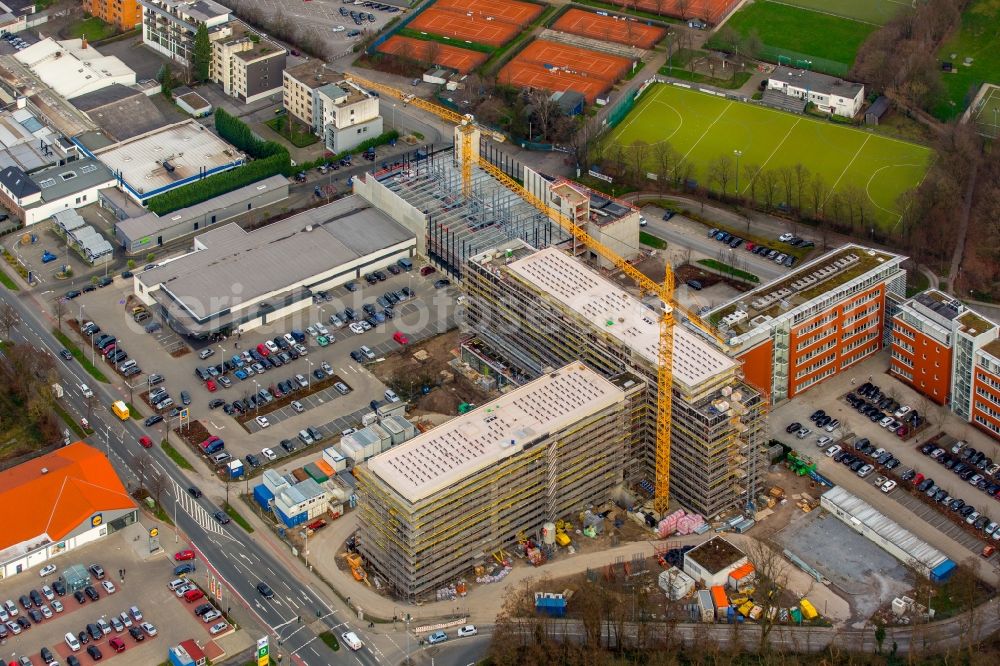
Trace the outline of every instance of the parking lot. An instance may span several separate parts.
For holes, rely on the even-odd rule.
[[[887,473],[879,467],[865,479],[823,453],[828,445],[817,446],[816,436],[828,434],[816,428],[808,419],[817,408],[840,420],[842,424],[831,436],[853,454],[853,443],[858,438],[868,438],[873,446],[885,449],[901,462],[890,474],[897,479],[909,468],[930,478],[951,497],[963,499],[992,521],[1000,520],[1000,502],[965,482],[919,450],[933,434],[944,432],[969,441],[970,445],[997,460],[997,446],[991,439],[949,413],[923,399],[907,386],[886,374],[887,356],[885,352],[857,366],[855,376],[836,377],[775,410],[770,419],[773,436],[816,461],[819,472],[872,504],[960,562],[971,554],[979,555],[987,542],[997,544],[996,540],[961,523],[953,512],[938,503],[928,503],[925,495],[917,493],[912,484],[899,480],[900,485],[887,494],[875,487],[876,476]],[[872,382],[901,403],[924,412],[930,421],[926,429],[905,440],[857,413],[842,397],[866,381],[870,374]],[[813,432],[803,440],[787,434],[784,427],[796,421],[811,427]]]
[[[308,2],[290,4],[277,0],[248,0],[271,15],[280,9],[287,19],[316,30],[330,46],[333,57],[349,51],[361,36],[347,37],[348,33],[355,30],[368,34],[380,31],[391,18],[406,16],[405,2],[381,1],[377,4],[396,6],[397,11],[380,10],[370,6],[365,6],[365,0],[346,2],[342,0],[312,0]],[[351,11],[370,13],[375,17],[374,21],[366,20],[358,26],[349,16],[342,16],[340,12],[341,7]]]
[[[114,658],[118,664],[157,664],[162,662],[166,647],[192,637],[202,640],[208,637],[208,632],[171,593],[166,584],[172,577],[172,565],[161,556],[142,557],[137,554],[146,543],[132,542],[132,533],[143,533],[145,528],[137,524],[98,542],[69,552],[49,561],[57,567],[57,571],[44,577],[39,576],[40,566],[0,582],[0,603],[8,599],[20,611],[14,620],[28,617],[31,610],[43,612],[34,602],[31,609],[25,609],[18,599],[34,590],[40,594],[47,611],[54,611],[58,602],[65,609],[37,623],[15,635],[11,633],[1,643],[13,660],[26,655],[35,664],[42,663],[40,652],[45,646],[62,665],[67,663],[66,656],[72,654],[83,663],[93,663],[94,659],[85,652],[88,647],[97,646],[104,660]],[[95,600],[86,596],[82,604],[70,590],[60,597],[53,589],[51,601],[43,591],[43,585],[51,586],[59,578],[64,568],[75,564],[87,567],[97,563],[103,570],[104,578],[100,580],[90,571],[91,585],[99,598]],[[76,637],[91,624],[98,625],[102,622],[108,625],[108,631],[98,631],[99,638],[86,637],[88,642],[74,653],[63,638],[70,632]],[[113,639],[123,642],[124,650],[119,655],[110,644]],[[135,605],[143,618],[138,623],[128,609]],[[132,629],[118,619],[123,611],[131,621]],[[109,583],[115,592],[109,593],[101,583]],[[150,628],[142,629],[141,622],[150,622]]]
[[[445,331],[455,324],[456,294],[452,287],[435,288],[434,282],[441,277],[438,272],[422,278],[418,265],[410,272],[387,276],[387,280],[370,285],[360,280],[354,293],[341,286],[328,291],[328,298],[267,326],[211,343],[197,343],[192,352],[172,358],[157,340],[157,334],[145,333],[144,326],[150,322],[134,323],[129,310],[130,281],[119,278],[108,288],[84,294],[69,304],[69,316],[91,320],[118,338],[131,359],[136,360],[144,373],[128,378],[134,388],[132,404],[138,407],[144,418],[154,411],[138,399],[150,374],[161,374],[166,381],[158,385],[166,388],[175,405],[164,411],[165,421],[157,426],[159,433],[150,433],[154,440],[162,438],[166,427],[176,426],[177,420],[169,418],[171,409],[180,405],[180,391],[187,391],[191,396],[190,419],[202,421],[211,433],[222,437],[231,456],[242,458],[268,447],[280,455],[287,455],[278,444],[283,439],[294,439],[300,430],[310,425],[324,433],[327,446],[345,429],[359,426],[362,415],[370,411],[369,401],[384,399],[385,386],[349,354],[366,344],[378,359],[402,348],[392,337],[399,330],[413,343]],[[245,427],[219,409],[208,409],[209,402],[217,398],[229,403],[301,374],[309,378],[325,362],[353,390],[344,397],[331,387],[300,399],[305,410],[299,415],[286,406],[268,415],[270,426],[263,430],[251,419]],[[318,336],[305,335],[307,355],[240,381],[233,372],[226,372],[230,387],[218,382],[214,393],[196,376],[195,369],[221,363],[266,341],[294,330],[304,331],[321,321],[330,331],[328,346],[318,345]],[[346,325],[335,330],[328,318],[350,306],[363,318],[363,307],[389,291],[397,291],[405,287],[413,292],[414,298],[395,306],[395,317],[362,334],[352,333]],[[198,352],[209,348],[214,353],[203,360]],[[128,388],[120,389],[125,400],[130,398]]]

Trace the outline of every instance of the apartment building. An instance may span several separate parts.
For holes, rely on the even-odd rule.
[[[282,98],[283,104],[289,115],[312,128],[314,133],[319,133],[321,128],[316,127],[317,119],[314,115],[314,103],[315,91],[321,87],[342,80],[342,75],[329,69],[323,62],[317,59],[313,59],[284,70]]]
[[[784,277],[757,288],[711,310],[705,318],[728,343],[729,352],[742,363],[746,381],[769,395],[773,405],[787,400],[850,368],[879,351],[883,345],[883,329],[887,320],[887,296],[892,293],[902,300],[905,294],[905,270],[901,267],[906,257],[853,244],[849,244],[804,264]]]
[[[194,47],[195,36],[199,25],[205,24],[209,32],[210,38],[232,20],[229,9],[214,0],[139,0],[142,10],[143,43],[148,47],[175,61],[185,65],[190,63]]]
[[[435,590],[493,561],[492,554],[513,545],[520,534],[539,535],[543,525],[609,499],[614,488],[621,482],[630,401],[642,393],[641,383],[625,375],[609,380],[580,362],[573,362],[543,375],[470,412],[450,420],[355,467],[359,505],[359,548],[371,571],[397,596],[415,601],[432,596]]]
[[[313,98],[313,127],[317,128],[328,150],[336,154],[350,149],[367,140],[379,136],[383,130],[383,120],[379,113],[379,100],[351,81],[341,81],[324,85],[316,89]]]
[[[222,85],[225,93],[245,103],[250,103],[281,92],[287,52],[283,47],[261,35],[239,20],[232,20],[217,30],[212,36],[212,59],[209,70],[209,79]]]
[[[116,26],[123,31],[131,30],[142,22],[142,8],[137,0],[84,0],[83,5],[84,11]]]
[[[626,433],[627,454],[621,462],[627,485],[652,490],[655,470],[659,312],[560,249],[549,247],[538,251],[522,241],[512,241],[499,251],[490,250],[471,257],[464,273],[467,294],[465,327],[471,337],[462,350],[483,357],[483,349],[489,349],[491,363],[502,366],[512,382],[543,375],[550,369],[578,359],[607,378],[626,372],[640,379],[645,387],[644,409]],[[761,394],[738,378],[739,364],[701,334],[680,324],[674,327],[672,418],[670,462],[670,495],[688,508],[710,517],[732,507],[743,509],[756,494],[761,463],[764,407]]]

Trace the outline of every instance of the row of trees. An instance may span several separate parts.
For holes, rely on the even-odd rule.
[[[48,445],[59,441],[61,437],[59,425],[53,411],[54,399],[51,386],[59,380],[52,356],[27,345],[10,341],[11,334],[21,321],[16,311],[9,303],[0,303],[0,332],[7,341],[4,352],[0,357],[0,401],[15,406],[24,415],[38,442]],[[0,427],[6,427],[1,422]]]

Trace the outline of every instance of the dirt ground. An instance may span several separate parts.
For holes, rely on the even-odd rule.
[[[761,488],[764,493],[776,486],[783,489],[787,501],[783,504],[777,501],[771,509],[772,513],[760,521],[754,531],[754,536],[759,539],[771,537],[785,528],[797,514],[802,514],[802,509],[797,506],[795,497],[805,493],[818,502],[820,495],[826,490],[807,476],[797,476],[789,471],[784,465],[777,464],[769,467],[765,475]]]
[[[457,415],[460,403],[479,405],[490,400],[491,396],[448,364],[457,355],[461,337],[459,331],[451,331],[420,343],[412,344],[386,357],[384,362],[368,366],[372,373],[404,399],[409,400],[413,407],[410,414],[415,417],[437,414],[452,416]],[[420,395],[422,386],[432,387],[428,394]]]

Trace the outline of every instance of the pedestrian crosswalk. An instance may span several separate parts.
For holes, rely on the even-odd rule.
[[[174,485],[174,495],[179,506],[179,510],[182,510],[194,519],[205,531],[219,535],[224,535],[225,531],[224,527],[216,521],[214,517],[204,508],[183,488],[175,482]]]

